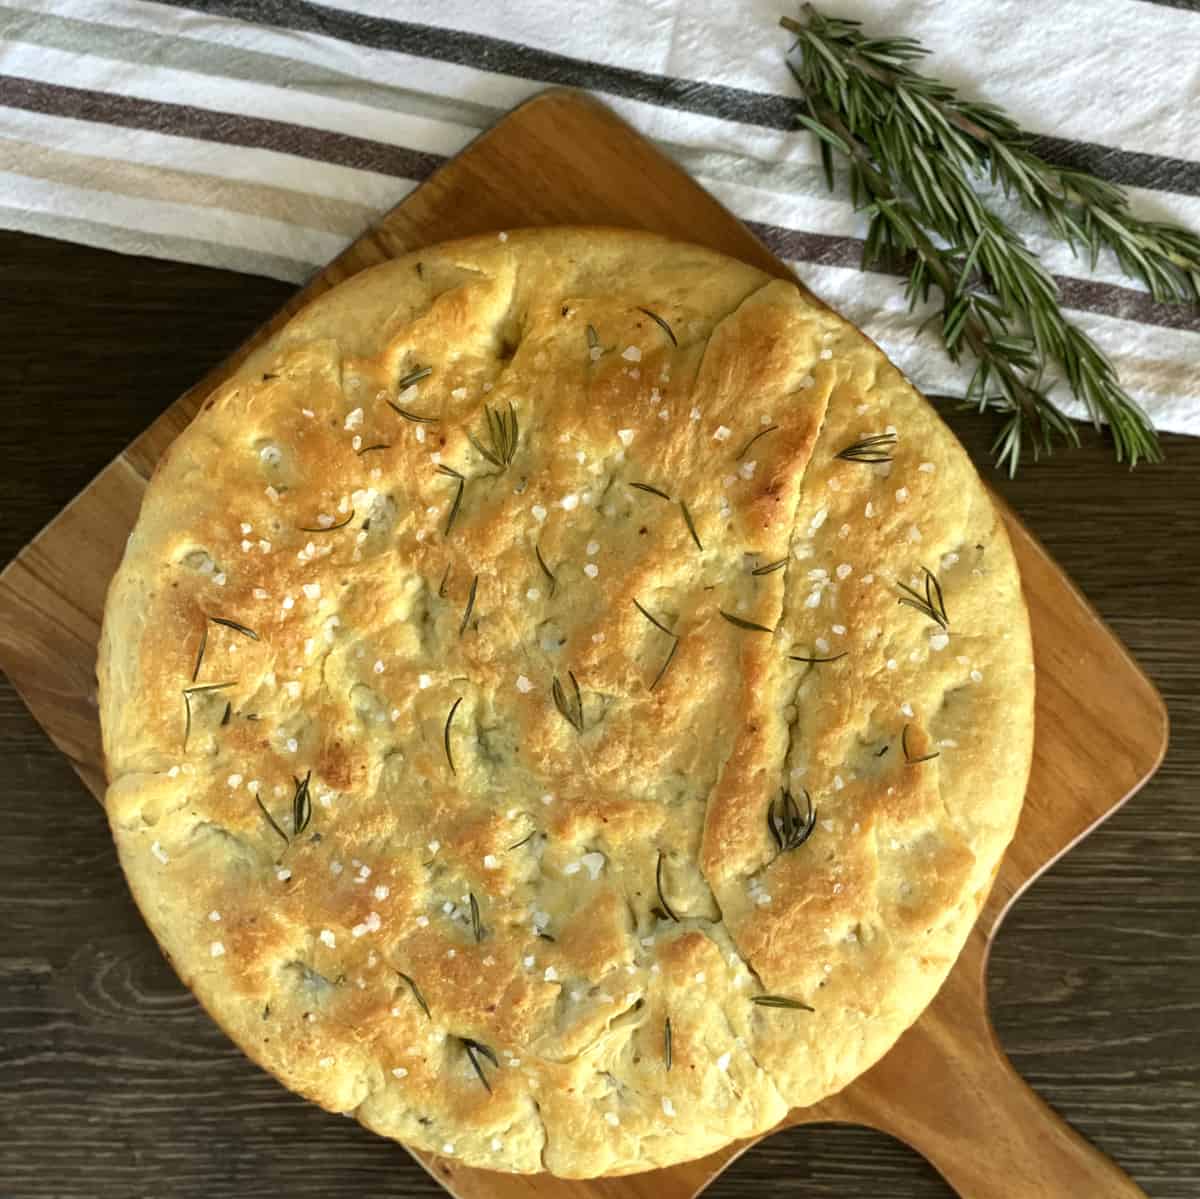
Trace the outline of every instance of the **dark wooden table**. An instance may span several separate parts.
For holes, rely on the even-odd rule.
[[[242,1056],[204,1015],[165,963],[127,894],[101,811],[7,685],[0,681],[0,1199],[240,1199],[442,1195],[401,1149],[289,1095]],[[1174,734],[1165,765],[1138,797],[1035,885],[1009,918],[993,954],[989,983],[996,1026],[1019,1071],[1071,1122],[1124,1166],[1155,1199],[1195,1199],[1200,1193],[1200,649],[1200,439],[1167,437],[1168,464],[1130,472],[1114,464],[1101,443],[1024,469],[1015,481],[992,478],[1158,682],[1171,710]],[[159,411],[270,314],[292,291],[285,283],[126,256],[14,234],[0,234],[0,564],[5,562]],[[908,1148],[869,1130],[825,1126],[791,1130],[746,1154],[709,1195],[927,1199],[952,1193]],[[991,419],[950,413],[950,421],[980,463],[986,463]]]

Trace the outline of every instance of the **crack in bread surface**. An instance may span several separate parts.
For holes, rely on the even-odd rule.
[[[613,231],[540,231],[436,247],[357,276],[304,311],[217,393],[159,466],[108,601],[99,669],[112,827],[132,889],[152,928],[203,1002],[249,1054],[298,1092],[405,1143],[490,1168],[581,1176],[623,1173],[703,1155],[839,1088],[879,1057],[928,1002],[958,952],[1017,817],[1031,750],[1032,664],[1020,587],[1004,531],[963,453],[926,404],[861,335],[792,286],[699,248]],[[766,814],[783,789],[811,794],[818,825],[799,849],[777,853]],[[254,629],[257,641],[213,625],[198,681],[235,683],[198,703],[185,749],[179,707],[204,622],[216,615]],[[899,581],[918,586],[928,565],[944,586],[951,633],[897,602]],[[893,429],[896,460],[875,467],[836,458],[846,443]],[[510,463],[489,461],[498,415],[514,412],[520,431]],[[310,770],[311,813],[301,833],[291,826],[295,794]],[[761,991],[796,999],[814,1011],[757,1006]],[[902,744],[941,756],[909,764]]]

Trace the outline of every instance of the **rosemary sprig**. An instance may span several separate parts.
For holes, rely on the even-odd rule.
[[[764,994],[751,996],[751,1002],[762,1007],[798,1010],[810,1012],[816,1011],[813,1007],[803,1002],[787,996]]]
[[[754,444],[761,438],[772,432],[777,431],[780,426],[772,424],[762,429],[751,437],[742,447],[735,457],[735,461],[740,461]]]
[[[235,680],[221,683],[196,685],[183,688],[182,693],[185,706],[185,732],[182,748],[186,751],[192,723],[191,695],[212,692],[226,689],[237,684]]]
[[[901,738],[901,744],[904,757],[906,764],[913,765],[932,760],[940,756],[940,751],[936,751],[915,757],[911,756],[908,746],[907,738],[910,725],[906,723],[903,727]]]
[[[483,941],[485,930],[482,924],[479,906],[474,893],[470,891],[469,896],[469,902],[473,935],[477,943]]]
[[[656,888],[660,904],[664,913],[672,922],[679,922],[679,918],[671,907],[666,898],[663,887],[663,869],[664,855],[659,850],[656,868]]]
[[[578,682],[572,671],[568,671],[574,694],[569,698],[558,677],[554,676],[552,683],[552,695],[555,705],[562,716],[581,734],[584,728],[584,717],[582,697]]]
[[[665,333],[671,342],[673,346],[678,347],[678,341],[671,327],[666,320],[656,313],[644,307],[639,307],[636,309],[651,318]]]
[[[790,791],[783,789],[778,798],[769,804],[767,815],[768,830],[780,854],[800,847],[811,835],[816,827],[817,813],[807,789],[802,789],[806,804],[806,812],[802,817],[798,805]]]
[[[683,517],[690,535],[699,550],[703,551],[704,547],[698,535],[694,521],[687,505],[685,501],[681,500],[679,502]]]
[[[348,516],[343,521],[327,526],[300,526],[298,530],[313,533],[326,533],[339,530],[349,525],[355,516],[355,511],[352,509]]]
[[[467,436],[473,447],[488,461],[502,471],[510,465],[515,455],[519,440],[519,426],[518,419],[514,406],[509,402],[507,412],[493,410],[490,406],[484,405],[490,446],[486,446],[469,431]]]
[[[459,628],[459,636],[461,637],[466,629],[474,608],[476,600],[479,577],[477,572],[473,577],[465,610]]]
[[[673,1056],[672,1033],[671,1017],[667,1016],[665,1020],[664,1027],[664,1062],[666,1071],[670,1071],[672,1067]]]
[[[465,487],[465,476],[455,469],[444,464],[438,464],[437,471],[441,475],[455,479],[457,483],[456,494],[451,506],[443,533],[443,537],[448,537],[459,512]]]
[[[451,727],[456,713],[463,700],[462,695],[455,700],[449,711],[444,727],[444,751],[450,770],[453,775],[457,773],[453,757],[451,743]]]
[[[738,628],[745,630],[770,634],[774,634],[774,629],[742,618],[723,609],[719,609],[719,614],[728,622]]]
[[[845,447],[835,455],[836,458],[854,462],[867,463],[885,463],[893,460],[893,456],[889,451],[897,444],[897,435],[893,433],[885,433],[866,437]]]
[[[293,799],[293,836],[299,836],[309,825],[312,813],[312,806],[310,792],[311,768],[302,780],[298,778],[295,779],[296,788]]]
[[[942,294],[942,338],[953,361],[967,348],[977,361],[965,401],[1007,414],[993,448],[1001,465],[1014,472],[1027,444],[1035,456],[1052,450],[1055,440],[1078,444],[1078,433],[1041,380],[1047,367],[1056,365],[1096,426],[1108,422],[1119,461],[1160,460],[1161,451],[1149,420],[1121,386],[1114,368],[1097,346],[1063,315],[1054,281],[1011,228],[985,205],[970,183],[982,172],[1047,220],[1052,230],[1075,250],[1113,249],[1124,268],[1144,280],[1156,299],[1200,300],[1200,236],[1163,224],[1134,218],[1120,189],[1079,172],[1054,167],[1032,153],[1032,139],[994,105],[963,101],[953,89],[911,68],[928,52],[911,38],[866,38],[856,22],[827,17],[805,3],[803,22],[784,17],[780,24],[798,36],[787,61],[811,113],[796,119],[819,138],[827,180],[833,186],[832,151],[848,158],[852,202],[870,217],[863,266],[908,263],[910,305],[925,301],[934,285]]]
[[[898,599],[898,603],[912,607],[932,619],[944,630],[949,630],[949,622],[941,586],[936,577],[928,568],[922,566],[925,580],[924,595],[898,579],[896,584],[905,594]]]
[[[481,1057],[489,1061],[494,1067],[499,1068],[499,1061],[493,1050],[487,1046],[471,1038],[459,1037],[458,1039],[463,1047],[478,1078],[490,1095],[492,1092],[492,1088],[482,1069],[479,1059]]]
[[[428,1019],[432,1019],[430,1009],[425,999],[413,978],[404,972],[397,970],[396,972],[401,979],[407,984],[415,1000]]]
[[[535,544],[535,555],[540,568],[549,581],[550,587],[549,596],[553,598],[556,588],[556,579],[555,574],[549,567],[545,561],[540,549],[540,545]]]

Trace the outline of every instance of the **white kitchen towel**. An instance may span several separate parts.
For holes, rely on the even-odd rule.
[[[811,136],[795,129],[796,88],[783,62],[790,38],[776,23],[792,0],[329,0],[321,4],[297,0],[0,0],[0,225],[111,248],[303,281],[480,130],[549,83],[592,90],[661,146],[752,227],[818,294],[874,337],[919,386],[929,392],[961,394],[969,370],[948,363],[933,332],[917,333],[926,311],[908,312],[900,278],[858,269],[865,224],[842,192],[827,194]],[[1034,134],[1043,155],[1126,186],[1138,213],[1200,228],[1200,0],[821,0],[823,12],[862,19],[873,33],[916,36],[933,52],[926,69],[971,96],[999,103]],[[1056,276],[1070,314],[1113,357],[1127,386],[1161,428],[1200,434],[1200,310],[1156,303],[1106,257],[1093,270],[1018,212],[1013,218]]]

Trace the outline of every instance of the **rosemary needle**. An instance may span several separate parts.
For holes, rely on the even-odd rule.
[[[451,743],[451,728],[454,717],[464,697],[459,696],[449,710],[444,727],[444,746],[445,754],[451,773],[456,775],[456,769],[453,757]]]

